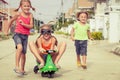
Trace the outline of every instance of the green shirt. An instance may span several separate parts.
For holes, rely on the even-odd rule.
[[[75,31],[74,36],[75,40],[88,40],[88,36],[87,32],[90,28],[90,26],[88,24],[82,25],[78,22],[75,22],[73,27]]]

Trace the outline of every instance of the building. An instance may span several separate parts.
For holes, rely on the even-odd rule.
[[[3,22],[4,24],[4,20],[6,20],[7,14],[6,15],[4,8],[7,7],[5,6],[9,4],[4,0],[0,0],[0,33],[2,30],[2,26],[4,26]]]
[[[109,38],[109,42],[114,43],[116,43],[120,42],[120,31],[119,33],[120,29],[120,0],[110,0],[109,3],[109,36],[108,34]]]
[[[72,8],[68,9],[70,10],[66,13],[67,18],[66,16],[67,19],[69,16],[70,20],[72,18],[73,19],[77,18],[76,17],[77,12],[82,11],[86,11],[91,13],[92,11],[94,14],[94,3],[89,1],[90,0],[76,0],[78,1],[74,1]]]
[[[104,39],[108,39],[108,34],[107,25],[106,25],[108,21],[109,17],[106,13],[105,15],[105,11],[107,4],[106,6],[106,2],[96,2],[95,5],[96,5],[95,8],[95,16],[93,20],[94,20],[94,27],[92,27],[92,29],[93,31],[102,32]]]
[[[83,11],[93,11],[94,7],[94,3],[89,1],[90,0],[77,0],[77,8],[79,9],[75,10],[78,12],[82,10]]]
[[[4,17],[1,22],[1,31],[4,32],[7,26],[10,19],[11,18],[17,13],[14,11],[16,9],[12,8],[6,8],[8,7],[4,8],[3,7],[4,13],[0,10],[0,13],[1,11],[4,15]]]
[[[72,15],[73,17],[72,13],[73,15],[73,9],[71,8],[69,8],[68,12],[65,13],[65,19],[67,19],[67,21],[68,21],[73,19]]]

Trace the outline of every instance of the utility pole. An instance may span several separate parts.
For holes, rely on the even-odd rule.
[[[57,22],[57,29],[59,26],[59,12],[57,12],[57,18],[56,16]]]
[[[75,20],[76,12],[76,0],[74,0],[74,4],[73,2],[74,7],[74,11],[73,14],[74,12],[73,16],[73,20]],[[77,2],[77,4],[78,4],[78,3]]]
[[[61,0],[61,4],[62,12],[62,24],[64,24],[64,14],[63,7],[64,3],[63,5],[63,0]]]
[[[41,21],[43,21],[39,18],[41,18],[42,13],[38,13],[38,34],[40,31]]]

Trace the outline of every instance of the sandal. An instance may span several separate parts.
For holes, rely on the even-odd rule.
[[[15,73],[20,74],[18,75],[23,75],[23,72],[20,72],[19,70],[15,68],[16,69],[13,69]]]
[[[24,74],[22,75],[27,75],[27,73],[25,72],[21,72]]]
[[[87,69],[87,66],[85,65],[81,65],[83,69]]]
[[[62,67],[58,64],[55,64],[55,66],[59,69]]]
[[[81,67],[81,63],[78,61],[77,62],[77,66],[80,67]]]

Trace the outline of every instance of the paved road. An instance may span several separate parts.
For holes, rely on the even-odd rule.
[[[56,73],[54,78],[50,80],[120,80],[120,56],[118,56],[110,52],[110,51],[116,44],[111,44],[106,41],[97,41],[94,43],[93,44],[89,43],[88,48],[88,60],[87,58],[88,69],[86,70],[81,69],[83,68],[77,68],[76,63],[76,57],[75,53],[74,46],[73,42],[68,38],[60,35],[56,35],[57,39],[58,37],[59,42],[61,41],[65,41],[67,44],[67,48],[65,52],[65,53],[61,59],[62,60],[58,63],[60,64],[62,68],[57,72]],[[13,71],[15,60],[14,62],[15,56],[15,52],[14,43],[12,39],[7,40],[1,41],[0,42],[0,76],[0,80],[49,80],[48,78],[42,78],[39,73],[34,75],[33,68],[36,64],[34,56],[31,53],[28,48],[27,58],[26,65],[26,70],[28,74],[28,75],[21,77],[17,76]],[[35,40],[36,39],[38,35],[34,35],[29,37],[29,41]]]

